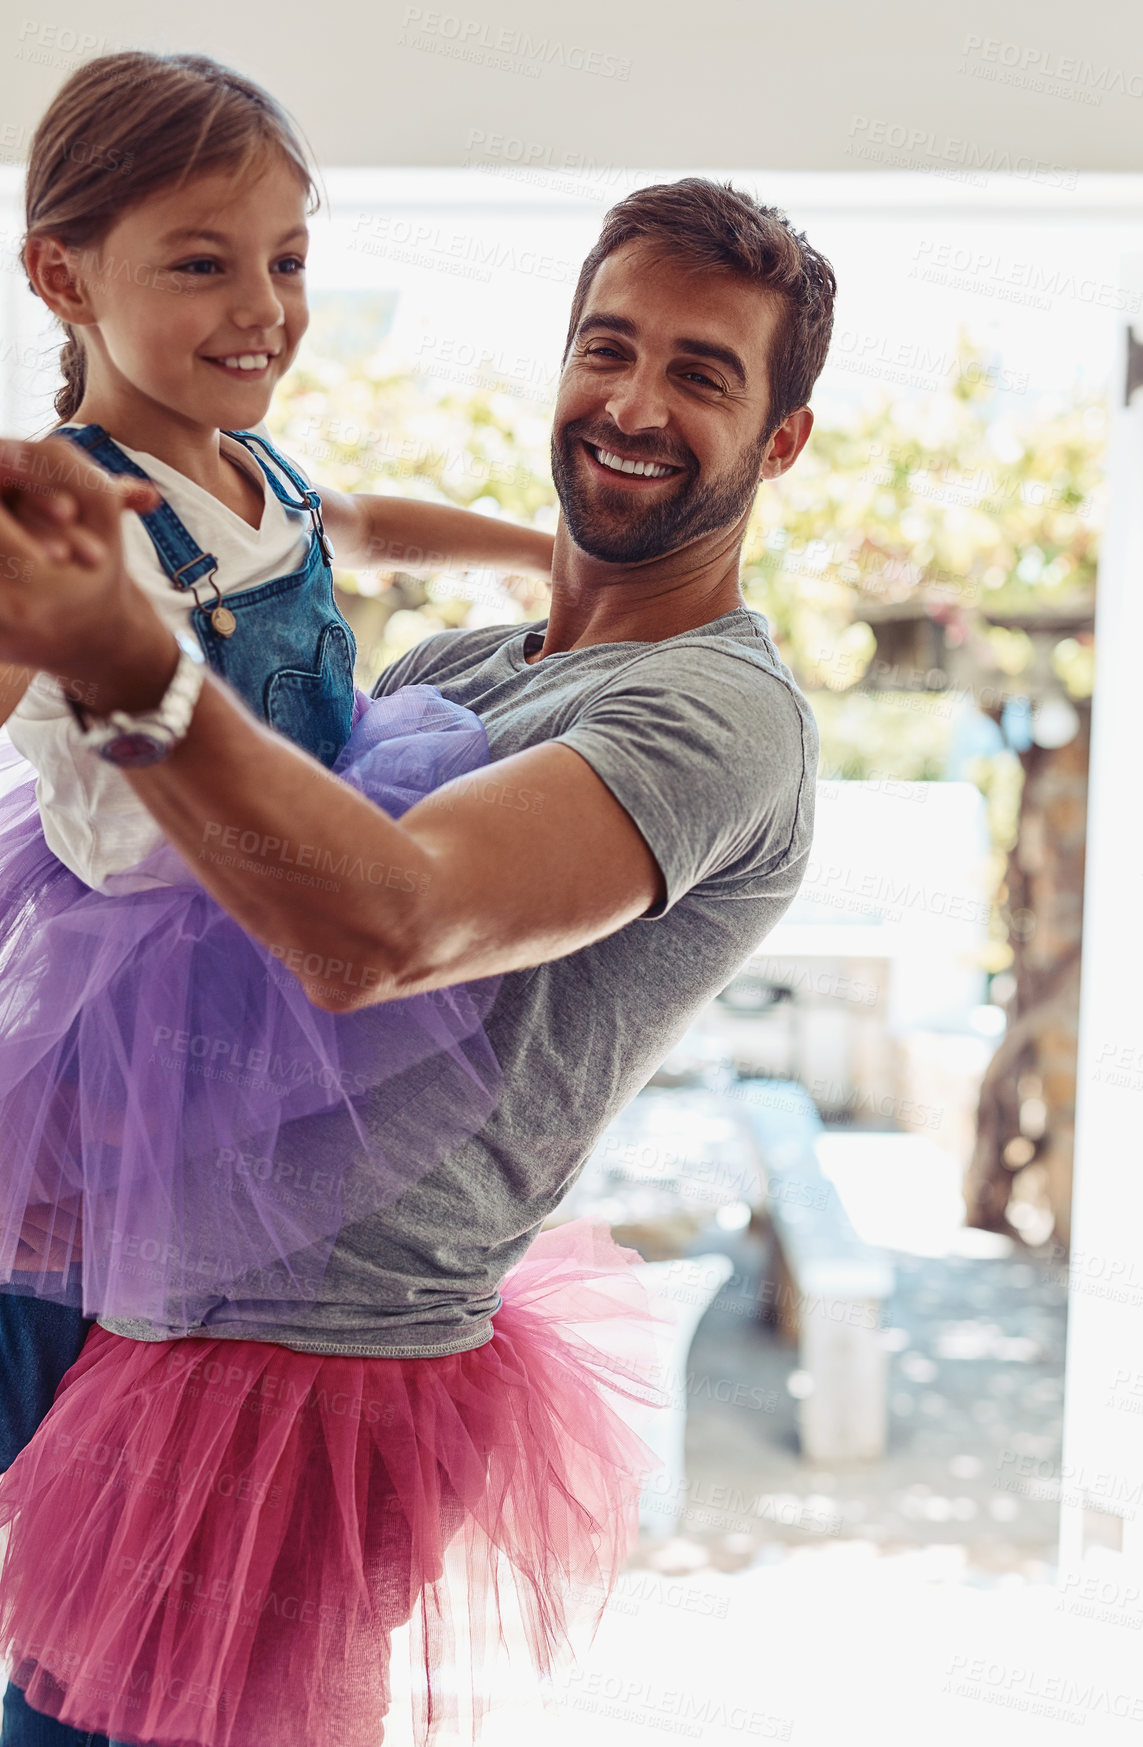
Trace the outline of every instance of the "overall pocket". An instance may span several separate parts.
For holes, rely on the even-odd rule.
[[[348,629],[340,623],[330,623],[323,629],[318,645],[316,670],[281,668],[267,682],[264,711],[269,724],[328,767],[333,765],[351,733],[354,695],[354,650]]]

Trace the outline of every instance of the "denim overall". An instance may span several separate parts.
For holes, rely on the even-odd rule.
[[[332,766],[350,735],[353,717],[355,644],[353,633],[335,605],[329,559],[333,554],[322,525],[319,496],[272,446],[253,432],[227,432],[255,457],[281,504],[310,513],[314,528],[304,566],[286,575],[221,597],[213,579],[218,561],[200,547],[166,501],[140,517],[172,588],[195,595],[190,621],[211,669],[237,692],[253,713],[327,766]],[[148,478],[99,425],[60,429],[109,473]]]
[[[190,620],[212,670],[231,685],[254,714],[330,767],[352,732],[355,638],[333,601],[330,547],[322,524],[319,498],[280,454],[253,432],[229,432],[256,458],[281,504],[310,512],[314,530],[304,566],[288,575],[221,597],[213,581],[217,559],[204,553],[166,501],[141,518],[172,588],[195,595]],[[59,1381],[78,1356],[91,1324],[78,1310],[15,1295],[0,1294],[0,1468],[8,1465],[31,1438],[48,1409]],[[103,1736],[69,1727],[29,1708],[18,1687],[10,1684],[3,1696],[0,1747],[108,1747]],[[98,425],[59,429],[109,473],[148,477]],[[280,483],[279,470],[296,496]]]

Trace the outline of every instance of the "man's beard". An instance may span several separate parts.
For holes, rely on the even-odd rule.
[[[759,470],[770,434],[763,434],[728,474],[703,483],[695,456],[689,449],[665,451],[663,444],[628,438],[584,420],[572,421],[552,435],[551,456],[553,477],[566,525],[577,547],[603,562],[631,564],[655,559],[738,522],[751,506],[759,481]],[[658,460],[685,468],[670,491],[645,504],[619,486],[611,495],[602,484],[593,491],[582,478],[580,452],[584,441],[602,449],[616,449],[634,458]]]

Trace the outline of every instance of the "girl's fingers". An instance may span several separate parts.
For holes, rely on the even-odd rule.
[[[34,500],[52,520],[66,523],[76,520],[86,505],[90,509],[96,502],[107,503],[109,493],[117,508],[144,514],[158,506],[162,496],[150,481],[108,475],[94,463],[85,463],[64,438],[49,438],[41,442],[24,442],[0,438],[0,500],[18,494]],[[78,483],[74,490],[61,482],[65,477]]]
[[[0,438],[0,495],[25,494],[42,502],[65,499],[71,495],[60,482],[63,469],[73,460],[69,455],[57,453],[59,443],[29,443]]]
[[[0,438],[0,488],[6,489],[10,486],[21,488],[35,486],[37,472],[42,475],[42,463],[37,464],[32,446],[17,440]]]
[[[124,507],[140,514],[145,514],[157,507],[161,500],[161,495],[157,487],[148,481],[123,480],[119,482]]]
[[[67,491],[49,492],[33,492],[22,489],[11,488],[3,493],[4,499],[16,515],[26,522],[45,521],[58,526],[65,525],[75,520],[78,512],[78,506],[73,495]]]
[[[67,555],[67,533],[74,520],[74,504],[72,515],[68,514],[66,508],[54,500],[47,500],[14,492],[7,501],[7,508],[24,529],[40,541],[45,551],[55,559]]]
[[[69,554],[76,562],[93,569],[105,561],[108,549],[104,541],[80,526],[76,526],[69,531],[69,538],[72,547]]]
[[[77,522],[61,529],[41,523],[32,526],[24,519],[13,514],[10,506],[0,501],[0,583],[7,577],[13,580],[31,581],[36,564],[77,564],[84,568],[96,568],[107,560],[108,547],[105,541]]]
[[[20,560],[30,563],[44,555],[44,543],[12,513],[9,506],[0,499],[0,557]],[[49,539],[59,542],[61,536],[52,534]],[[0,583],[4,578],[3,567],[0,565]]]
[[[69,523],[75,519],[78,513],[78,506],[74,497],[69,491],[61,490],[26,497],[30,507],[34,506],[53,522],[63,524]]]

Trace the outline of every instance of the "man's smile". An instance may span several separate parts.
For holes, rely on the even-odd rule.
[[[614,451],[584,440],[582,445],[592,464],[592,470],[601,476],[606,476],[611,484],[620,480],[646,486],[682,473],[684,469],[672,464],[642,457],[622,456]]]

